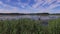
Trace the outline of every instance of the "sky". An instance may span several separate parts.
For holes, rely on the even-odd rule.
[[[45,12],[50,13],[60,13],[60,0],[0,0],[0,13],[47,13]]]

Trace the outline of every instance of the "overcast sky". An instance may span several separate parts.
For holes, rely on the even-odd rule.
[[[53,13],[60,13],[60,0],[0,0],[0,13],[46,13],[44,12]]]

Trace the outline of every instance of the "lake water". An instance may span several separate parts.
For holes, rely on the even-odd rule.
[[[26,18],[34,19],[35,20],[40,20],[38,19],[43,20],[55,19],[60,18],[60,15],[50,15],[46,16],[36,15],[13,15],[15,16],[11,15],[0,15],[0,20],[3,19],[1,20],[10,19],[8,20],[15,19]]]
[[[9,19],[7,20],[16,19],[27,18],[29,18],[35,20],[42,20],[41,24],[45,26],[46,25],[47,26],[48,25],[48,21],[47,20],[60,18],[60,14],[59,16],[57,15],[50,15],[46,16],[36,15],[0,15],[0,20],[4,20]]]

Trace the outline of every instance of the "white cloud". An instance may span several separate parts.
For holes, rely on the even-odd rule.
[[[41,0],[34,0],[37,2],[31,6],[34,8],[37,8],[39,5],[43,3],[43,1]]]
[[[0,5],[4,4],[2,3],[4,2],[0,1]]]
[[[60,4],[53,4],[49,6],[48,9],[52,9],[56,7],[60,6]]]
[[[60,0],[57,0],[57,2],[60,2]]]
[[[0,0],[0,5],[4,6],[2,7],[4,8],[0,9],[0,13],[38,13],[49,12],[47,13],[51,12],[49,13],[53,12],[50,10],[58,6],[60,6],[60,4],[52,4],[48,7],[46,9],[39,5],[43,3],[43,5],[46,4],[47,2],[48,4],[54,1],[56,0],[46,0],[48,1],[45,0],[45,1],[45,3],[44,2],[44,1],[40,0],[35,0],[36,2],[37,3],[32,5],[34,6],[31,7],[27,4],[29,4],[29,1],[28,3],[24,3],[18,2],[17,5],[19,5],[23,8],[24,8],[27,6],[28,6],[30,7],[27,7],[28,8],[26,9],[21,9],[18,7],[11,6],[7,4],[5,4],[1,1]],[[9,1],[11,0],[7,0]],[[19,1],[20,0],[18,0],[18,1]],[[59,1],[60,0],[58,0],[58,1]],[[38,7],[38,8],[37,9],[37,7]],[[56,12],[57,12],[57,11],[56,10]],[[58,10],[58,12],[59,12],[59,11]]]

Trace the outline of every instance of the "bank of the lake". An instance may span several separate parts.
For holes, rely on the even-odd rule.
[[[0,34],[60,34],[60,18],[58,19],[52,20],[48,20],[48,25],[47,26],[43,26],[42,21],[38,20],[27,19],[23,19],[13,20],[15,19],[11,20],[0,20]]]
[[[37,20],[47,20],[60,18],[60,15],[0,15],[0,20],[6,20],[6,19],[10,20],[15,19],[26,18]]]

